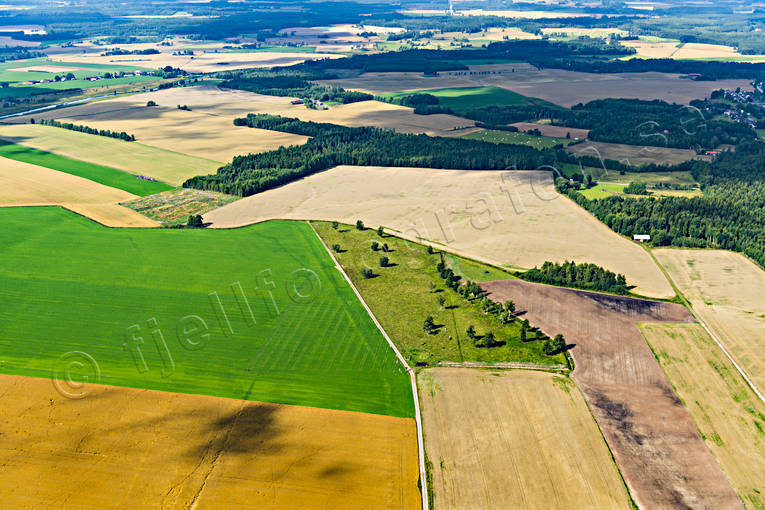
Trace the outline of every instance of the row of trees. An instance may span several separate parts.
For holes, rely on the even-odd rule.
[[[618,274],[591,263],[578,264],[572,261],[567,261],[562,264],[547,261],[540,268],[536,267],[525,272],[519,272],[515,274],[526,281],[569,287],[620,294],[624,295],[629,293],[629,288],[626,281],[626,277],[622,274]]]
[[[373,127],[350,128],[326,123],[305,122],[278,116],[249,114],[247,118],[234,120],[236,124],[303,135],[312,137],[304,145],[280,148],[269,152],[235,157],[232,162],[222,167],[213,175],[195,177],[184,182],[185,187],[212,190],[243,196],[248,196],[339,165],[381,166],[478,169],[538,168],[543,165],[555,165],[557,155],[551,151],[540,151],[530,147],[488,143],[474,140],[433,137],[425,135],[401,134]]]
[[[129,134],[123,131],[119,132],[101,129],[97,129],[82,125],[78,125],[71,123],[63,123],[58,121],[42,119],[39,124],[61,128],[84,133],[119,139],[125,141],[135,141],[136,139],[133,134]]]

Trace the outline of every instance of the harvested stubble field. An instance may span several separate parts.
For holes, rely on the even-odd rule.
[[[554,138],[546,136],[539,136],[518,132],[511,132],[500,130],[481,130],[464,135],[463,138],[484,141],[492,143],[499,143],[529,146],[538,149],[548,149],[557,146],[566,146],[573,141],[565,138]]]
[[[233,126],[233,119],[251,113],[266,113],[298,118],[307,121],[327,122],[350,126],[378,126],[408,133],[426,133],[432,135],[454,135],[454,129],[473,126],[475,122],[453,116],[440,114],[427,116],[415,115],[411,108],[375,101],[366,101],[330,107],[326,110],[311,110],[302,105],[290,105],[291,98],[261,95],[243,91],[223,90],[210,86],[196,86],[170,89],[133,95],[127,98],[112,99],[34,115],[35,118],[53,119],[87,125],[95,128],[125,131],[136,135],[137,142],[223,163],[227,162],[236,155],[272,150],[282,146],[302,144],[308,137],[273,131]],[[11,122],[29,123],[29,117],[18,117]],[[145,107],[149,100],[155,101],[159,107]],[[187,105],[192,111],[178,110],[177,105]]]
[[[640,508],[713,509],[741,509],[741,503],[716,461],[702,440],[688,411],[682,404],[636,325],[648,322],[691,322],[693,317],[681,305],[566,289],[515,280],[481,283],[495,300],[514,299],[521,314],[546,332],[561,332],[569,344],[576,366],[572,376],[582,390],[630,490],[631,495]]]
[[[121,202],[136,199],[136,195],[97,183],[87,179],[50,169],[0,157],[0,207],[58,205],[111,227],[152,227],[157,226],[156,222],[130,209],[117,205]]]
[[[690,302],[694,311],[726,348],[761,392],[765,391],[765,293],[765,272],[741,254],[722,250],[702,250],[658,249],[653,252],[679,289]]]
[[[746,80],[697,81],[680,79],[680,75],[654,72],[601,74],[576,72],[556,69],[538,69],[526,63],[477,65],[469,67],[475,74],[464,71],[444,71],[437,77],[426,77],[417,72],[365,73],[359,76],[319,82],[376,94],[455,87],[499,86],[528,97],[534,97],[567,107],[581,102],[586,103],[596,99],[615,98],[662,99],[666,101],[686,104],[691,100],[709,97],[712,91],[721,88],[751,90],[751,83]]]
[[[756,509],[765,508],[765,495],[761,491],[765,477],[765,404],[758,398],[719,347],[700,325],[675,325],[643,324],[641,330],[680,397],[688,408],[703,437],[747,508]]]
[[[498,372],[477,369],[435,368],[419,372],[418,379],[425,432],[425,444],[433,475],[434,505],[435,509],[527,509],[572,508],[630,509],[627,492],[602,437],[579,390],[570,379],[548,373],[518,370]]]
[[[148,176],[173,185],[180,185],[187,179],[200,173],[213,172],[220,166],[221,162],[205,159],[147,145],[140,142],[126,142],[106,137],[92,135],[49,126],[25,124],[0,125],[0,139],[8,141],[77,160],[114,168],[130,173]]]
[[[711,60],[725,60],[747,62],[761,62],[765,57],[761,55],[743,55],[731,46],[701,43],[658,42],[642,40],[638,41],[623,41],[624,46],[635,48],[637,52],[636,57],[657,59],[661,58]]]
[[[0,208],[0,244],[4,246],[0,271],[0,300],[16,304],[0,311],[0,372],[49,378],[65,352],[82,351],[98,362],[103,384],[410,417],[414,412],[409,378],[393,352],[347,284],[309,225],[299,222],[270,222],[248,228],[225,231],[162,229],[108,229],[58,208]],[[74,378],[93,377],[92,362],[73,369]]]
[[[708,161],[712,160],[710,156],[697,155],[695,150],[648,146],[642,146],[588,141],[566,147],[567,151],[577,155],[607,159],[618,161],[631,166],[640,166],[650,164],[659,164],[674,165],[693,159]]]
[[[14,376],[0,375],[0,394],[4,395],[0,426],[5,433],[0,436],[0,490],[5,508],[133,508],[198,509],[255,508],[284,509],[419,508],[416,431],[413,420],[386,416],[95,385],[82,386],[88,395],[78,401],[61,397],[49,380]]]
[[[164,223],[185,223],[190,215],[203,214],[213,209],[218,208],[241,198],[212,191],[207,191],[185,188],[177,188],[177,189],[140,198],[121,204],[156,221]]]
[[[591,262],[627,276],[628,281],[637,286],[634,292],[654,297],[666,298],[674,296],[674,291],[648,253],[633,243],[619,236],[571,201],[555,192],[549,172],[525,171],[475,171],[341,166],[272,190],[243,199],[206,214],[204,218],[216,227],[235,227],[275,218],[312,219],[353,223],[359,218],[370,226],[384,225],[411,239],[423,238],[478,259],[501,265],[529,268],[549,260]]]

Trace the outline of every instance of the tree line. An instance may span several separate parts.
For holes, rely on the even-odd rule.
[[[129,134],[123,131],[121,132],[94,128],[87,126],[70,123],[64,123],[54,120],[41,119],[40,124],[66,129],[79,132],[118,139],[124,141],[135,141],[136,139],[133,134]]]
[[[572,261],[567,261],[562,264],[547,261],[540,268],[536,267],[524,272],[517,272],[516,276],[528,281],[566,287],[572,287],[580,289],[614,293],[624,295],[629,294],[629,288],[626,281],[626,277],[622,274],[618,274],[591,263],[578,264]]]
[[[279,131],[311,137],[304,145],[284,147],[268,152],[234,157],[232,162],[218,169],[216,174],[191,178],[184,183],[184,187],[219,191],[240,196],[248,196],[339,165],[451,168],[471,170],[497,170],[519,168],[527,169],[556,164],[556,152],[540,150],[525,146],[496,144],[474,140],[433,137],[427,135],[402,134],[374,127],[351,128],[328,123],[305,122],[297,119],[265,114],[250,114],[245,118],[235,119],[236,125]]]

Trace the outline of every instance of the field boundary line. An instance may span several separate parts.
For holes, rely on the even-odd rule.
[[[428,496],[427,479],[425,467],[425,456],[422,424],[416,380],[414,371],[408,364],[400,352],[387,334],[382,326],[376,318],[372,311],[366,303],[358,290],[309,220],[306,222],[319,240],[338,270],[350,286],[374,323],[382,334],[406,370],[409,375],[412,388],[417,434],[420,477],[421,483],[422,510],[429,510],[428,501]]]
[[[682,300],[691,314],[706,331],[729,360],[752,390],[765,405],[765,398],[754,383],[722,343],[695,311],[691,303],[680,290],[670,276],[668,272],[650,249],[646,248],[654,261],[665,275],[677,294]]]
[[[459,362],[441,361],[436,364],[440,367],[475,368],[502,369],[515,369],[532,370],[545,371],[566,372],[570,370],[567,366],[559,364],[553,365],[546,365],[530,363],[516,362],[501,362],[495,363],[473,362],[468,361],[464,362]]]

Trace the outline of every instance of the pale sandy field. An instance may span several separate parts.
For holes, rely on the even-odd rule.
[[[446,246],[452,250],[496,264],[529,268],[548,260],[563,261],[592,262],[627,276],[628,281],[637,285],[636,292],[656,297],[672,297],[675,293],[647,252],[635,244],[619,236],[571,201],[555,192],[549,172],[519,171],[473,171],[341,166],[296,182],[243,199],[206,214],[204,218],[216,227],[234,227],[274,218],[334,220],[352,223],[361,218],[367,225],[382,225],[397,230],[406,238],[422,238]]]
[[[717,59],[731,58],[740,61],[744,61],[759,62],[765,59],[764,55],[742,55],[733,47],[721,45],[697,43],[660,42],[638,41],[622,41],[623,45],[635,48],[637,52],[637,57],[653,58],[696,59],[712,58]]]
[[[340,58],[341,55],[320,52],[330,50],[329,48],[321,49],[316,53],[280,52],[233,52],[211,48],[188,48],[194,50],[194,55],[172,55],[180,48],[175,46],[161,46],[143,43],[135,45],[129,44],[119,45],[120,49],[129,50],[152,48],[157,49],[161,53],[145,55],[136,54],[103,56],[100,54],[114,47],[96,46],[88,44],[78,44],[75,51],[71,48],[52,48],[48,55],[52,61],[93,64],[118,64],[153,69],[168,66],[177,67],[190,72],[211,72],[247,68],[286,66],[297,64],[309,59]]]
[[[83,388],[90,392],[79,401],[61,397],[49,380],[0,375],[0,393],[3,397],[3,412],[0,417],[0,490],[5,508],[120,508],[207,509],[247,508],[268,509],[419,509],[417,446],[414,420],[386,416],[94,385]]]
[[[615,160],[631,166],[639,166],[653,163],[674,165],[683,162],[694,159],[709,161],[711,157],[697,155],[694,150],[647,146],[642,146],[589,141],[567,147],[567,151],[577,155]]]
[[[629,504],[625,486],[579,390],[570,379],[548,373],[516,370],[501,372],[454,368],[435,368],[422,371],[418,377],[427,454],[432,466],[435,509],[527,509],[574,508],[629,509]]]
[[[191,156],[135,142],[129,143],[107,137],[97,136],[49,126],[25,124],[0,125],[0,139],[9,141],[75,159],[119,169],[133,174],[149,176],[176,186],[180,185],[187,179],[196,175],[211,173],[221,166],[221,162]]]
[[[596,99],[615,98],[661,99],[671,102],[686,104],[692,100],[708,97],[712,91],[721,88],[751,90],[751,83],[746,80],[721,80],[709,82],[680,79],[679,75],[653,72],[597,74],[551,69],[538,70],[529,64],[493,64],[470,66],[470,72],[492,72],[493,74],[471,74],[465,71],[442,72],[438,77],[426,77],[419,73],[365,73],[360,76],[320,82],[372,93],[385,93],[455,87],[499,86],[527,96],[539,98],[564,106],[569,107],[580,102],[585,103]]]
[[[155,227],[157,223],[130,209],[117,204],[126,201],[138,198],[133,194],[72,175],[42,167],[0,157],[0,207],[21,206],[59,205],[111,227]]]
[[[721,250],[697,250],[657,249],[654,253],[681,291],[692,304],[694,311],[728,350],[762,393],[765,388],[765,291],[765,273],[760,268],[740,254]]]
[[[749,387],[705,330],[699,325],[673,325],[643,324],[640,328],[680,397],[688,408],[706,443],[717,459],[734,488],[747,508],[756,509],[765,508],[765,494],[757,492],[765,479],[765,438],[762,429],[765,424],[765,406]]]
[[[291,98],[261,95],[243,91],[223,90],[210,86],[199,86],[168,89],[91,103],[33,115],[36,119],[44,118],[133,133],[139,143],[220,162],[228,162],[236,155],[272,150],[282,146],[302,144],[308,137],[272,131],[233,126],[233,119],[251,113],[265,113],[299,118],[307,121],[328,122],[354,127],[374,125],[406,133],[424,133],[436,136],[456,135],[454,128],[473,126],[475,122],[449,115],[415,116],[413,109],[376,101],[366,101],[331,107],[327,110],[311,110],[302,105],[290,105]],[[9,120],[15,123],[28,123],[30,117],[20,117]],[[177,110],[178,104],[190,106],[191,111]],[[159,107],[145,107],[149,100],[155,101]]]

